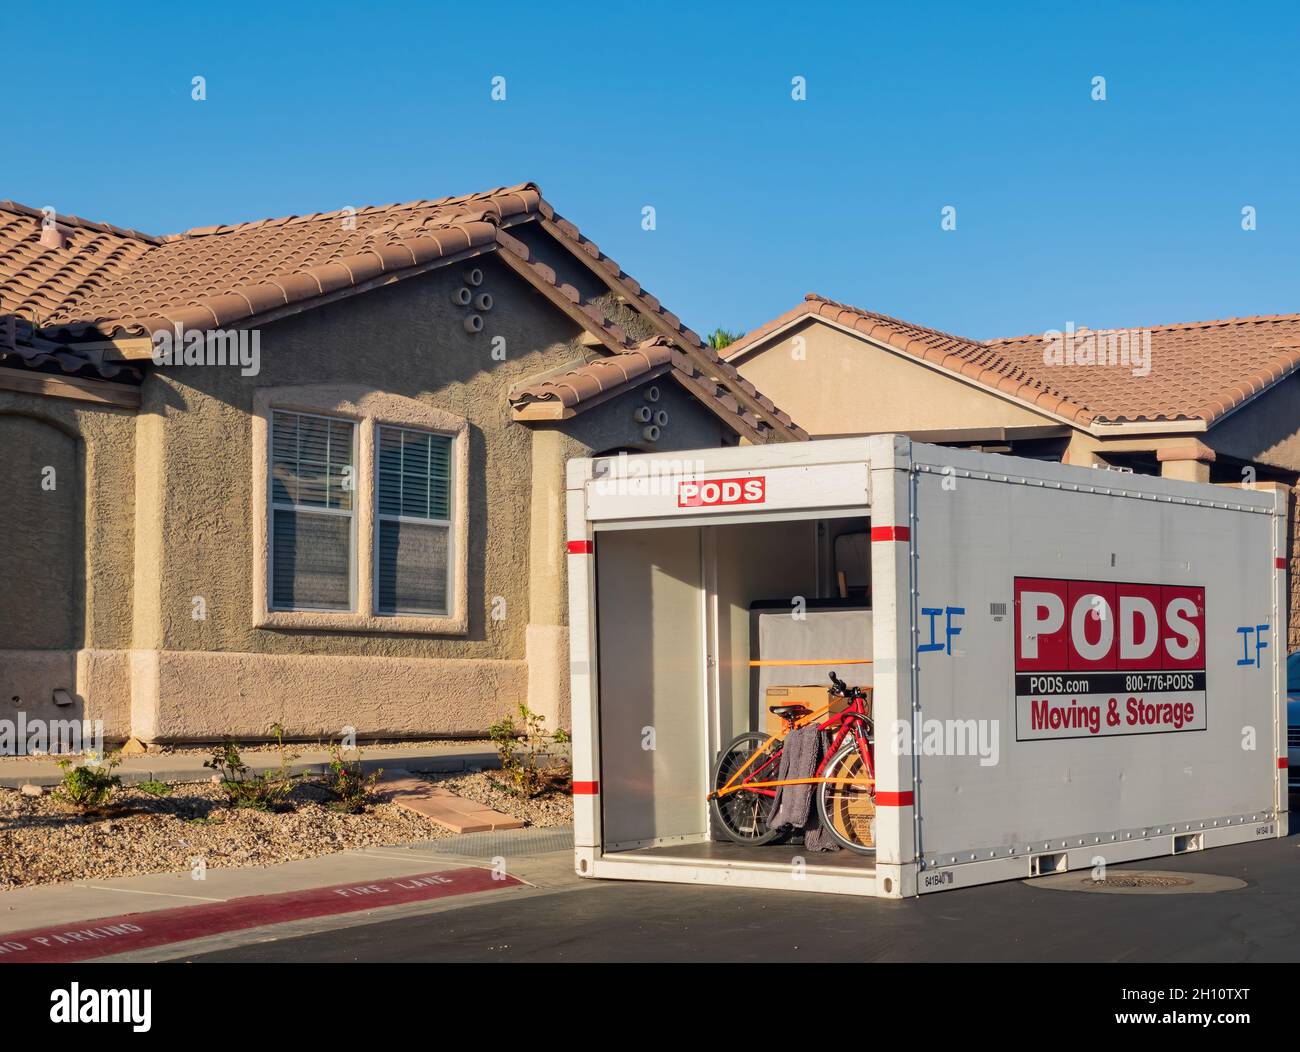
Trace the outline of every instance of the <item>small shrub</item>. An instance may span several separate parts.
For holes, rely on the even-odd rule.
[[[63,772],[61,785],[52,793],[56,798],[85,812],[91,812],[103,809],[110,799],[115,789],[121,786],[121,778],[112,772],[121,762],[120,753],[114,753],[98,763],[90,763],[78,766],[71,760],[60,760],[58,765]]]
[[[171,795],[172,789],[167,783],[151,779],[140,782],[134,787],[139,791],[154,797],[166,797]]]
[[[337,798],[327,805],[335,810],[353,814],[363,812],[371,802],[374,789],[383,772],[379,770],[367,775],[362,768],[359,753],[356,759],[348,760],[344,758],[342,744],[332,741],[329,746],[330,756],[323,780],[323,786]]]
[[[526,798],[533,798],[542,794],[554,786],[564,776],[567,766],[563,761],[557,763],[546,756],[545,750],[548,746],[567,743],[571,737],[561,729],[547,734],[543,727],[545,717],[532,712],[525,703],[520,703],[517,712],[519,724],[511,714],[489,727],[489,735],[497,749],[501,765],[501,778],[509,789]]]
[[[302,775],[291,773],[290,766],[297,757],[286,753],[283,738],[283,727],[277,723],[271,729],[276,736],[281,759],[279,769],[261,774],[253,774],[240,755],[238,741],[227,736],[204,766],[217,772],[220,777],[220,786],[230,807],[267,811],[282,811],[290,808],[289,798]]]

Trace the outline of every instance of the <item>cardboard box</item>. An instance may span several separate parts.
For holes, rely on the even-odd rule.
[[[817,718],[817,722],[821,722],[828,715],[836,714],[843,711],[847,704],[847,699],[838,696],[832,698],[827,685],[817,684],[800,686],[776,686],[768,687],[765,694],[762,711],[763,725],[767,734],[778,734],[783,728],[783,721],[770,713],[770,707],[776,705],[802,704],[815,713],[830,703],[830,712]]]

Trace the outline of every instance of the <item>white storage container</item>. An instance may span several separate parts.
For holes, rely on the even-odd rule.
[[[1193,484],[915,444],[899,435],[571,461],[567,480],[577,871],[588,876],[899,896],[1282,836],[1287,833],[1286,725],[1283,698],[1286,504],[1281,491]],[[801,599],[835,594],[829,535],[862,528],[871,536],[872,663],[876,727],[876,853],[818,855],[794,845],[752,847],[718,841],[707,802],[713,757],[738,733],[762,726],[750,693],[750,602],[789,595],[793,617]],[[864,678],[852,667],[839,670],[851,684]]]

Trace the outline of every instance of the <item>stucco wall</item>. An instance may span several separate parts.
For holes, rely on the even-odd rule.
[[[635,390],[562,424],[533,427],[512,421],[506,395],[512,384],[593,354],[578,345],[579,328],[494,258],[475,259],[495,300],[482,332],[470,335],[462,324],[467,311],[451,301],[466,267],[450,267],[272,323],[261,330],[261,372],[245,378],[233,367],[195,366],[161,369],[145,382],[140,460],[147,477],[140,487],[142,561],[157,564],[135,613],[135,647],[156,657],[135,661],[135,721],[138,732],[156,739],[210,736],[223,720],[248,736],[280,717],[290,733],[312,735],[353,725],[366,734],[462,733],[483,726],[525,696],[545,707],[552,724],[566,722],[567,683],[563,530],[563,460],[610,448],[644,445],[631,409],[643,396]],[[251,420],[257,389],[310,385],[365,385],[433,406],[468,422],[467,631],[426,633],[260,628],[254,624],[253,454]],[[720,444],[724,426],[671,381],[660,381],[661,402],[671,417],[659,449]],[[493,337],[504,338],[505,360],[493,360]],[[280,660],[308,655],[331,659],[314,663]],[[197,596],[206,616],[194,618]]]
[[[463,283],[456,266],[275,322],[261,331],[261,374],[247,379],[231,368],[180,368],[159,372],[147,385],[145,410],[164,413],[165,473],[162,528],[172,542],[164,546],[159,640],[163,649],[303,654],[522,659],[527,607],[527,499],[532,445],[526,428],[511,424],[505,391],[512,382],[577,355],[577,328],[491,258],[474,262],[486,272],[483,287],[496,298],[483,332],[471,336],[462,326],[465,309],[452,303],[451,292]],[[469,626],[466,635],[417,636],[257,629],[252,623],[251,416],[255,388],[314,384],[363,384],[429,404],[468,421],[468,604]],[[505,337],[506,361],[493,362],[491,339]],[[493,621],[489,611],[494,597],[505,599],[507,617]],[[206,621],[191,616],[195,595],[206,599]]]
[[[124,653],[131,641],[134,416],[128,411],[74,401],[0,391],[0,432],[4,437],[5,500],[0,503],[0,531],[6,551],[0,577],[0,718],[16,719],[20,710],[30,719],[103,719],[106,734],[121,736],[129,722],[129,695],[122,662],[98,663],[82,659],[91,647]],[[55,490],[41,489],[44,467],[55,467]],[[54,706],[54,690],[65,689],[73,699],[72,706]]]
[[[79,646],[82,634],[83,590],[82,498],[79,438],[52,424],[33,417],[0,413],[0,491],[4,496],[0,512],[4,541],[0,546],[0,648],[63,649]]]
[[[1039,425],[1056,422],[902,356],[875,347],[860,338],[819,322],[807,321],[793,327],[779,339],[734,362],[741,375],[752,382],[812,435],[1008,426]],[[802,337],[803,359],[795,358],[796,342]]]
[[[548,726],[569,725],[569,640],[567,624],[566,528],[563,502],[565,465],[569,459],[627,449],[642,452],[660,451],[670,456],[677,450],[714,447],[734,441],[734,434],[671,379],[659,378],[593,408],[564,423],[535,425],[533,432],[533,467],[531,509],[529,625],[526,642],[530,675],[528,701],[530,708],[547,714]],[[645,403],[667,412],[669,420],[656,443],[646,443],[641,434],[644,426],[633,419],[634,410]],[[646,396],[652,387],[659,397],[651,404]]]
[[[1203,440],[1218,453],[1293,471],[1300,471],[1300,373],[1279,383],[1209,430]]]

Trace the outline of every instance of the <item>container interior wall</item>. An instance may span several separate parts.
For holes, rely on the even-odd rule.
[[[766,603],[784,616],[831,594],[835,580],[834,537],[870,528],[865,516],[830,520],[801,519],[758,523],[606,530],[598,534],[596,568],[602,842],[605,852],[704,840],[717,834],[709,828],[708,781],[717,752],[740,732],[765,728],[767,720],[751,659],[755,658],[755,603]],[[824,683],[827,670],[818,667],[803,675],[785,681]],[[839,669],[851,681],[864,678],[868,666]],[[869,654],[869,630],[859,645]]]
[[[652,844],[668,839],[701,839],[707,832],[703,570],[699,527],[604,531],[597,540],[596,576],[599,667],[601,787],[603,841],[606,851]]]
[[[793,611],[796,600],[819,597],[818,564],[819,523],[811,519],[785,522],[728,525],[709,528],[714,534],[712,547],[716,561],[715,587],[717,628],[718,712],[712,745],[714,753],[738,734],[762,726],[760,703],[753,686],[754,675],[750,669],[752,634],[751,604],[761,600],[784,601]]]

